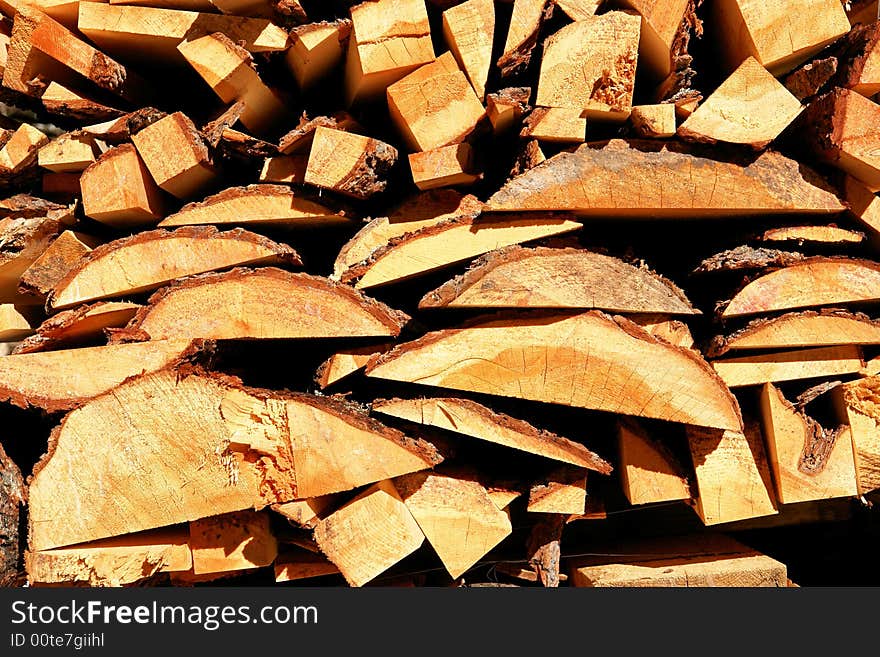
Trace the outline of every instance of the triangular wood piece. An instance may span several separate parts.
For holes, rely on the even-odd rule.
[[[502,53],[495,65],[500,69],[501,77],[506,78],[515,76],[523,72],[528,68],[535,45],[542,25],[552,7],[549,0],[514,0],[511,17]]]
[[[688,325],[682,321],[677,320],[665,315],[647,314],[629,315],[628,318],[653,336],[662,339],[671,344],[689,349],[693,349],[695,342]]]
[[[395,348],[367,366],[367,376],[532,400],[713,427],[741,429],[740,411],[733,396],[707,363],[691,351],[655,339],[632,322],[593,311],[576,315],[510,315],[496,319],[480,319],[465,328],[441,330]]]
[[[662,80],[675,73],[672,66],[680,64],[673,61],[674,56],[682,53],[681,41],[685,39],[684,54],[687,55],[687,40],[682,35],[696,20],[695,13],[697,7],[686,0],[624,0],[620,5],[638,12],[642,18],[639,46],[639,69],[648,69],[655,79]],[[595,5],[598,3],[581,0],[581,4]]]
[[[665,104],[641,105],[634,106],[629,118],[634,129],[639,136],[649,138],[667,138],[675,136],[677,123],[674,103],[663,103]]]
[[[34,296],[21,294],[18,289],[21,277],[48,248],[64,227],[60,221],[44,216],[34,217],[7,217],[0,220],[0,303],[39,304],[41,299]]]
[[[55,81],[51,81],[39,99],[48,113],[83,121],[105,121],[120,117],[125,112],[102,104],[90,99],[78,92],[74,91]]]
[[[582,445],[549,432],[538,429],[526,422],[494,411],[478,403],[462,398],[419,398],[415,399],[404,399],[376,400],[372,405],[372,410],[379,413],[451,431],[547,458],[607,474],[611,472],[611,466],[597,455]]]
[[[310,228],[322,226],[349,225],[351,220],[347,211],[338,205],[332,206],[324,200],[320,202],[306,194],[281,185],[261,184],[230,188],[199,201],[185,205],[180,211],[167,217],[159,223],[159,227],[173,227],[189,225],[271,225]]]
[[[395,479],[394,485],[408,509],[453,579],[460,577],[503,540],[513,532],[509,513],[498,509],[489,496],[485,487],[474,478],[438,473],[416,473]]]
[[[352,25],[350,19],[341,19],[331,22],[325,21],[300,25],[290,31],[291,45],[285,53],[285,63],[296,80],[300,90],[310,90],[318,82],[330,75],[343,60]]]
[[[349,287],[321,277],[289,272],[272,267],[252,269],[239,268],[225,273],[195,276],[175,283],[153,295],[126,330],[116,334],[116,338],[163,339],[184,336],[225,339],[396,337],[409,317],[365,296]]]
[[[853,447],[849,428],[845,425],[825,428],[803,411],[795,408],[773,384],[769,383],[762,387],[760,400],[767,454],[773,475],[777,497],[780,503],[787,504],[838,497],[849,497],[857,495]]]
[[[97,302],[63,311],[49,318],[38,327],[34,335],[22,341],[14,350],[13,354],[21,354],[53,350],[63,346],[71,346],[98,340],[104,336],[105,329],[124,327],[142,306],[128,302]]]
[[[315,375],[315,381],[322,390],[351,375],[363,369],[372,357],[387,351],[392,347],[393,343],[384,343],[380,345],[371,345],[350,348],[338,351],[321,365]]]
[[[554,4],[560,9],[573,21],[578,21],[587,19],[595,15],[600,6],[604,0],[554,0]]]
[[[695,154],[685,145],[645,141],[631,142],[613,140],[604,145],[586,143],[574,152],[562,152],[507,183],[487,201],[487,211],[571,211],[584,216],[641,217],[704,217],[764,214],[816,213],[820,214],[839,213],[845,208],[832,193],[820,187],[820,179],[794,161],[776,152],[767,151],[752,162],[721,161]],[[641,181],[639,187],[632,184],[634,179]]]
[[[14,342],[25,339],[32,335],[39,320],[39,315],[35,306],[16,306],[12,304],[0,304],[0,342]]]
[[[681,465],[672,453],[660,440],[652,436],[638,423],[631,420],[618,422],[617,431],[621,481],[623,492],[631,504],[636,505],[691,499],[691,494],[688,482]]]
[[[486,85],[492,63],[493,36],[495,29],[495,9],[493,0],[468,0],[444,11],[442,17],[444,37],[452,52],[467,77],[480,101],[484,98]]]
[[[422,309],[439,307],[498,308],[555,308],[598,309],[623,313],[698,314],[682,291],[669,281],[644,268],[639,268],[613,257],[574,248],[523,248],[515,246],[492,252],[477,261],[467,272],[425,295],[418,306]]]
[[[269,514],[263,511],[244,510],[192,521],[189,523],[190,547],[192,551],[193,573],[197,575],[238,571],[269,566],[274,562],[278,551],[278,542],[271,529]]]
[[[312,529],[322,515],[328,515],[329,510],[338,502],[338,494],[315,497],[270,505],[271,510],[285,517],[290,523],[305,528]]]
[[[740,387],[767,383],[843,375],[847,374],[858,373],[865,365],[860,348],[856,345],[842,345],[838,346],[803,349],[727,358],[712,361],[712,366],[729,387]]]
[[[527,506],[527,511],[537,513],[571,514],[576,515],[585,513],[587,493],[587,474],[585,470],[566,466],[555,471],[541,481],[530,488]]]
[[[113,297],[136,294],[156,289],[177,278],[237,266],[288,263],[301,264],[296,252],[291,248],[245,230],[237,229],[221,232],[212,227],[184,227],[173,231],[159,230],[144,232],[100,246],[90,253],[56,285],[47,302],[54,309],[63,309],[86,302]]]
[[[329,190],[353,198],[363,200],[384,191],[388,184],[389,173],[397,162],[398,150],[384,141],[328,127],[318,126],[314,132],[304,177],[305,183],[325,190]]]
[[[750,282],[733,297],[722,313],[722,317],[727,318],[779,311],[827,305],[880,300],[880,264],[874,261],[843,258],[832,258],[816,257],[768,273]]]
[[[828,244],[838,244],[842,245],[857,244],[863,241],[865,237],[863,233],[838,227],[833,225],[811,225],[807,226],[791,226],[766,230],[760,237],[761,241],[768,242],[795,242],[801,244],[805,243]]]
[[[23,294],[31,294],[38,297],[46,297],[55,286],[77,263],[84,256],[100,243],[99,239],[70,230],[66,230],[57,237],[21,276],[19,282],[19,291]]]
[[[880,378],[872,376],[839,386],[831,392],[840,420],[849,426],[853,447],[858,493],[863,496],[880,488],[880,407],[875,400],[880,399]]]
[[[493,216],[476,219],[460,217],[404,235],[391,241],[387,246],[376,251],[363,264],[352,267],[341,276],[342,282],[351,283],[360,290],[402,281],[441,269],[498,248],[580,230],[583,226],[577,222],[558,217],[514,217]]]
[[[276,560],[274,565],[275,579],[276,583],[280,583],[336,574],[340,572],[338,567],[321,555],[314,554],[303,550],[293,553],[282,553]]]
[[[390,480],[372,486],[346,505],[318,523],[315,529],[315,538],[321,550],[338,568],[351,586],[363,586],[417,550],[424,543],[425,536]]]
[[[155,225],[164,214],[164,197],[146,167],[134,145],[127,143],[108,149],[81,174],[80,183],[83,211],[90,218],[113,227],[130,230],[147,225]]]
[[[168,368],[128,381],[70,413],[54,432],[48,455],[35,469],[30,491],[31,548],[40,550],[199,519],[204,517],[347,490],[436,465],[442,459],[431,444],[409,438],[361,414],[353,406],[306,394],[282,393],[243,388],[238,380],[218,374],[188,374]],[[126,347],[140,347],[158,344],[150,342]]]

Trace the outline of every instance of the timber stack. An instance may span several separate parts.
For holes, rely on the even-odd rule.
[[[845,582],[804,545],[828,546],[829,526],[871,555],[864,531],[880,480],[880,28],[877,0],[366,0],[0,0],[0,341],[0,584],[103,586],[302,583],[310,585],[776,586]]]

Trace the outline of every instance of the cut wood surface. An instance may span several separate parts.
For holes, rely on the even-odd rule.
[[[315,538],[321,550],[338,568],[351,586],[363,586],[418,549],[424,541],[425,536],[390,480],[372,486],[340,509],[318,523],[315,529]]]
[[[880,488],[880,409],[877,404],[880,381],[875,375],[839,386],[831,393],[841,421],[848,425],[852,439],[858,494],[863,496]]]
[[[694,339],[687,324],[683,322],[665,315],[647,314],[629,315],[628,318],[653,336],[677,346],[689,349],[694,348]]]
[[[573,514],[577,515],[585,513],[587,493],[587,475],[585,470],[565,466],[553,472],[545,479],[535,484],[530,488],[526,511],[536,513]]]
[[[301,90],[311,89],[321,80],[331,74],[336,67],[343,62],[346,44],[351,31],[351,21],[344,19],[330,22],[311,23],[293,28],[290,33],[291,44],[285,54],[285,61]]]
[[[397,336],[409,317],[346,286],[321,277],[289,272],[272,267],[252,269],[239,268],[224,273],[199,275],[177,282],[153,295],[125,331],[116,333],[117,338],[171,339],[184,336],[214,339],[228,339],[380,337]]]
[[[863,183],[852,176],[846,176],[843,186],[843,197],[850,206],[850,213],[868,232],[870,241],[876,244],[880,241],[880,198]]]
[[[544,218],[539,215],[532,217],[520,217],[511,219],[501,216],[480,218],[462,217],[451,219],[390,241],[387,246],[373,252],[368,260],[347,270],[340,278],[343,282],[354,283],[356,288],[364,289],[385,285],[428,273],[502,247],[581,230],[581,223],[554,216]]]
[[[519,126],[522,118],[530,109],[529,100],[531,93],[531,87],[508,87],[497,92],[487,94],[485,98],[487,118],[491,124],[495,135],[501,135]]]
[[[490,498],[486,489],[480,482],[471,477],[437,473],[415,473],[394,480],[394,485],[404,503],[453,579],[460,577],[513,531],[509,513],[499,509]]]
[[[373,356],[384,352],[391,348],[392,343],[382,343],[384,344],[349,348],[336,352],[321,365],[316,373],[315,381],[322,390],[353,374],[362,370]]]
[[[654,437],[637,422],[630,420],[618,422],[617,432],[621,482],[624,493],[631,504],[636,505],[691,499],[691,494],[689,484],[683,468],[671,451],[659,439]]]
[[[721,314],[724,319],[770,312],[846,303],[875,301],[880,300],[880,264],[873,261],[842,258],[830,258],[816,257],[773,271],[757,278],[746,285],[733,297]]]
[[[545,40],[536,104],[545,107],[559,107],[580,110],[588,120],[625,121],[631,111],[638,55],[641,19],[636,15],[613,11],[567,25]]]
[[[54,80],[48,84],[40,97],[40,101],[49,113],[68,117],[74,119],[89,121],[95,121],[110,120],[123,115],[123,111],[95,101],[74,90],[68,88]]]
[[[825,214],[843,211],[841,203],[831,192],[817,186],[819,179],[811,175],[805,179],[801,165],[777,153],[768,151],[749,164],[739,164],[691,154],[687,148],[680,145],[614,140],[604,145],[586,144],[573,153],[562,152],[507,183],[487,201],[487,211],[555,210],[576,212],[581,215],[607,215],[617,217],[702,217],[765,214],[812,213]],[[635,178],[641,182],[637,187],[631,183]]]
[[[587,120],[581,116],[580,110],[568,107],[536,107],[526,118],[520,134],[520,138],[531,138],[543,142],[554,144],[580,144],[585,140]]]
[[[39,321],[33,307],[27,306],[16,306],[13,304],[0,304],[0,342],[15,342],[23,339],[33,334],[35,330],[35,326]]]
[[[502,78],[506,78],[515,76],[527,69],[530,63],[532,54],[536,44],[540,30],[552,7],[549,0],[514,0],[511,17],[502,53],[496,63]]]
[[[585,446],[552,433],[538,429],[526,422],[494,411],[473,401],[461,398],[419,398],[415,399],[404,399],[376,400],[372,405],[373,412],[447,430],[554,460],[607,474],[611,472],[611,466]]]
[[[756,385],[767,383],[836,376],[859,372],[864,366],[861,349],[855,345],[840,345],[836,346],[792,350],[748,356],[731,357],[713,361],[712,366],[729,387],[736,387]]]
[[[615,412],[739,431],[742,422],[736,400],[706,362],[688,350],[660,342],[629,321],[592,311],[576,315],[512,316],[496,319],[482,319],[466,328],[438,331],[394,349],[367,366],[367,376]],[[653,368],[644,368],[646,362],[655,363]],[[601,363],[601,372],[590,364]]]
[[[668,138],[676,135],[676,114],[674,104],[668,103],[664,104],[644,105],[634,106],[630,115],[630,120],[634,129],[639,136],[649,138]]]
[[[294,553],[283,553],[279,555],[274,564],[275,579],[276,583],[280,583],[336,574],[340,572],[338,567],[321,555],[311,554],[305,551]]]
[[[773,384],[767,383],[761,389],[761,411],[768,458],[773,474],[777,499],[783,504],[857,495],[855,466],[853,459],[853,445],[849,428],[844,425],[835,427],[824,427],[802,410],[795,408]]]
[[[604,0],[554,0],[554,4],[573,21],[577,21],[584,20],[596,14],[597,11]]]
[[[695,11],[695,5],[687,0],[624,0],[619,4],[638,12],[642,18],[639,46],[639,63],[643,68],[647,68],[656,79],[663,80],[673,72],[674,56],[683,22],[689,19]]]
[[[645,268],[639,268],[612,257],[575,248],[523,248],[514,246],[490,253],[478,260],[466,274],[455,278],[423,297],[419,308],[447,307],[508,308],[556,308],[599,309],[623,313],[694,314],[698,312],[674,284]]]
[[[278,151],[282,154],[304,153],[308,155],[315,136],[316,131],[320,126],[346,132],[360,133],[364,130],[349,113],[344,111],[340,111],[328,116],[318,116],[310,119],[305,113],[300,117],[297,127],[283,135],[278,142]]]
[[[266,157],[259,178],[259,183],[294,183],[300,185],[305,184],[305,174],[308,163],[308,154],[298,153],[293,155],[285,155]]]
[[[221,232],[209,227],[185,227],[172,231],[158,230],[145,232],[100,246],[83,258],[53,290],[47,303],[56,310],[95,300],[134,294],[155,289],[177,278],[241,265],[299,264],[299,259],[293,249],[244,230],[238,229]]]
[[[272,504],[270,508],[284,517],[290,522],[298,526],[312,529],[322,515],[329,515],[329,512],[336,503],[338,496],[332,495],[316,497],[276,504]]]
[[[737,144],[745,144],[757,149],[762,149],[779,136],[782,132],[802,111],[801,103],[753,57],[749,57],[690,115],[678,129],[678,135],[687,140],[712,143],[719,141]]]
[[[382,141],[343,131],[320,126],[315,130],[304,178],[305,183],[336,192],[359,199],[365,199],[377,193],[384,191],[387,185],[387,174],[397,161],[398,150]]]
[[[467,0],[462,3],[449,8],[443,12],[442,21],[444,37],[457,62],[466,75],[480,101],[484,98],[486,85],[492,64],[493,38],[495,30],[495,9],[493,0]]]
[[[770,471],[762,441],[761,430],[759,424],[748,422],[744,431],[721,431],[687,426],[687,436],[696,478],[696,510],[705,525],[713,525],[778,513]]]
[[[0,303],[32,304],[39,303],[39,298],[21,294],[18,289],[20,278],[44,252],[65,226],[61,221],[45,216],[10,218],[0,219]]]
[[[24,542],[20,534],[20,528],[27,496],[27,489],[19,468],[7,455],[0,443],[0,586],[7,587],[17,584],[20,579],[20,544]]]
[[[187,204],[176,213],[169,215],[159,223],[159,227],[173,227],[189,225],[263,225],[307,228],[328,225],[348,225],[351,221],[345,210],[324,199],[319,202],[316,198],[283,185],[250,185],[246,187],[232,187],[197,202]]]
[[[97,341],[103,338],[105,330],[122,328],[130,321],[141,306],[128,302],[98,302],[84,305],[54,314],[35,329],[35,334],[22,341],[12,353],[19,354],[53,350],[63,346],[68,346]]]
[[[268,566],[274,562],[278,552],[278,543],[270,527],[269,513],[246,510],[192,521],[189,524],[189,545],[192,551],[192,568],[195,575],[243,570]]]
[[[843,243],[848,244],[857,244],[864,240],[864,234],[857,231],[850,230],[832,225],[823,226],[810,225],[806,226],[791,226],[766,230],[761,237],[762,242],[785,242],[792,241],[800,243],[835,244]]]
[[[94,145],[91,139],[72,133],[65,133],[39,148],[38,163],[40,167],[56,172],[77,172],[82,171],[95,161]]]
[[[448,186],[465,186],[470,185],[478,181],[480,176],[475,170],[472,146],[467,143],[459,143],[441,147],[436,149],[410,154],[408,158],[412,179],[418,189],[423,191]]]
[[[40,130],[23,122],[7,139],[0,149],[0,179],[17,175],[32,167],[38,160],[39,150],[48,143],[48,137]]]

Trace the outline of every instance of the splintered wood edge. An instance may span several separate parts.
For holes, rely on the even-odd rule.
[[[222,231],[213,226],[184,226],[172,230],[158,229],[139,233],[100,245],[82,257],[76,266],[61,279],[47,297],[47,307],[52,307],[57,294],[68,286],[90,264],[117,250],[147,242],[159,242],[163,240],[180,238],[203,239],[221,239],[245,241],[262,247],[274,253],[276,257],[292,265],[301,265],[302,261],[294,249],[287,245],[279,243],[252,232],[239,228]]]
[[[788,320],[798,318],[826,317],[831,318],[844,318],[870,325],[880,330],[880,320],[873,320],[867,314],[834,308],[822,308],[815,310],[808,310],[788,312],[777,317],[766,318],[762,317],[752,320],[744,327],[726,336],[720,335],[713,338],[707,350],[707,357],[712,358],[720,356],[730,351],[732,343],[759,330],[776,323],[783,323]]]
[[[367,363],[365,370],[367,377],[376,368],[394,360],[407,353],[427,347],[463,330],[491,325],[500,322],[520,322],[526,324],[531,320],[535,320],[552,317],[593,316],[614,325],[632,337],[645,342],[658,345],[693,362],[718,384],[720,394],[725,395],[740,423],[739,431],[743,426],[743,416],[737,399],[715,369],[698,353],[694,350],[672,344],[665,340],[655,337],[640,326],[627,318],[619,315],[611,315],[595,309],[575,314],[556,311],[525,312],[521,311],[505,311],[481,315],[466,321],[454,328],[444,329],[430,332],[414,340],[400,344],[383,354],[378,354]]]
[[[139,304],[112,301],[98,301],[93,303],[83,305],[62,311],[48,318],[36,329],[36,333],[22,341],[13,351],[13,355],[43,351],[47,347],[56,343],[61,333],[75,325],[81,320],[86,318],[94,311],[109,305],[118,306],[123,303],[129,306],[133,312],[141,308]]]
[[[538,428],[523,420],[505,414],[499,413],[481,404],[465,398],[455,397],[433,397],[427,398],[405,399],[401,398],[377,399],[372,403],[372,407],[375,412],[383,413],[382,409],[383,405],[401,402],[416,402],[425,401],[444,402],[464,407],[492,423],[521,434],[552,443],[556,447],[581,459],[588,455],[592,462],[591,466],[580,466],[607,475],[613,471],[612,466],[603,459],[583,445],[548,431]]]
[[[146,305],[142,306],[124,329],[114,332],[110,343],[149,340],[140,326],[152,311],[162,300],[180,290],[197,288],[233,280],[264,277],[322,290],[336,294],[352,302],[390,329],[392,336],[396,337],[411,318],[401,311],[396,310],[379,301],[369,297],[348,285],[335,282],[323,277],[302,273],[295,273],[273,267],[262,267],[257,269],[246,267],[237,267],[231,270],[223,272],[209,272],[178,279],[154,293],[149,299]]]
[[[711,274],[717,272],[748,271],[782,268],[803,262],[808,257],[800,253],[762,247],[755,248],[745,245],[720,252],[706,258],[691,272],[695,274]]]
[[[447,306],[463,292],[476,284],[487,274],[499,266],[536,257],[559,255],[599,255],[612,258],[635,269],[641,274],[652,278],[663,284],[670,292],[690,309],[692,314],[700,314],[700,311],[693,308],[692,304],[683,291],[675,283],[650,269],[631,264],[620,258],[584,249],[569,247],[558,248],[542,247],[523,247],[519,245],[511,245],[483,255],[476,259],[464,274],[459,275],[426,294],[419,303],[419,308],[442,307]]]

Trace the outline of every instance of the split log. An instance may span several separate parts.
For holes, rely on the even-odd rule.
[[[305,184],[305,175],[308,164],[308,153],[298,153],[294,155],[283,155],[267,157],[264,162],[258,179],[260,183],[284,183],[301,185]]]
[[[386,92],[390,116],[408,147],[414,151],[426,151],[462,141],[473,132],[485,115],[484,107],[450,52],[446,52],[432,62],[419,68],[388,87]]]
[[[617,429],[618,447],[622,490],[631,504],[638,505],[691,499],[690,487],[682,466],[673,454],[660,440],[653,437],[638,423],[632,420],[618,422]]]
[[[321,365],[316,373],[315,380],[320,389],[324,389],[364,369],[366,365],[372,357],[391,349],[392,343],[382,343],[384,344],[349,348],[337,352]]]
[[[232,187],[208,197],[201,201],[189,203],[176,213],[170,215],[159,223],[160,227],[170,227],[208,225],[261,225],[312,228],[321,226],[350,225],[350,212],[326,199],[318,200],[301,192],[282,185],[250,185],[246,187]]]
[[[97,587],[118,587],[137,583],[160,573],[189,571],[193,566],[192,554],[188,543],[189,535],[185,529],[172,528],[144,532],[96,541],[74,546],[27,552],[25,560],[29,584],[33,586],[57,584]]]
[[[87,254],[101,243],[97,238],[70,230],[64,230],[21,275],[18,288],[22,294],[28,294],[43,298],[49,295],[60,280]]]
[[[225,273],[199,275],[176,282],[154,294],[125,330],[117,332],[114,337],[118,339],[173,339],[185,336],[213,339],[250,339],[289,338],[306,339],[372,337],[396,337],[409,319],[406,315],[368,298],[349,287],[321,277],[289,272],[272,267],[254,269],[237,268]]]
[[[747,0],[720,0],[713,4],[714,13],[713,17],[721,43],[722,52],[726,55],[731,69],[752,55],[774,75],[783,74],[850,30],[850,24],[839,0],[810,0],[793,11],[787,2],[752,3]]]
[[[816,257],[807,259],[759,277],[744,286],[731,300],[721,314],[723,319],[793,309],[847,303],[875,301],[880,300],[880,264],[867,260]]]
[[[418,308],[556,308],[597,309],[625,313],[651,313],[673,315],[679,314],[690,315],[697,313],[682,291],[671,282],[645,268],[639,268],[612,257],[579,249],[538,247],[529,249],[513,246],[487,254],[480,259],[464,274],[451,280],[423,297]]]
[[[351,8],[352,30],[347,53],[345,73],[345,98],[349,105],[374,100],[383,95],[387,87],[421,65],[433,61],[435,57],[426,7],[423,0],[379,0],[372,2],[363,2]]]
[[[436,465],[442,457],[426,442],[412,440],[354,411],[351,406],[316,396],[245,389],[237,380],[217,374],[182,373],[169,368],[132,379],[67,415],[51,440],[49,453],[35,469],[30,489],[31,549],[41,550],[243,510],[346,490]],[[122,439],[127,450],[116,449]]]
[[[181,112],[174,112],[131,136],[140,157],[157,185],[177,198],[187,198],[193,196],[213,182],[216,173],[205,142],[190,119]]]
[[[850,431],[846,425],[826,429],[801,409],[796,409],[772,383],[763,385],[761,392],[761,411],[768,458],[773,474],[777,499],[784,504],[857,495],[853,447]]]
[[[441,330],[399,346],[367,365],[367,376],[621,413],[739,431],[742,422],[736,401],[708,364],[690,351],[659,341],[625,318],[612,318],[594,310],[576,315],[510,315],[495,319],[480,319],[464,328]],[[645,363],[656,364],[646,370]]]
[[[0,283],[0,302],[26,305],[40,303],[40,298],[21,294],[18,289],[20,278],[46,250],[64,227],[61,220],[54,219],[46,216],[15,218],[9,217],[0,219]],[[67,217],[62,220],[67,223]]]
[[[587,493],[586,489],[587,481],[587,475],[585,470],[565,466],[554,471],[541,481],[530,488],[526,511],[536,513],[573,514],[577,515],[585,513]]]
[[[530,111],[529,100],[531,93],[531,87],[509,87],[494,93],[487,94],[485,98],[487,117],[492,126],[493,132],[496,136],[503,134],[519,125],[521,119]]]
[[[760,237],[761,241],[768,242],[781,242],[792,241],[802,244],[807,242],[819,244],[857,244],[863,241],[865,237],[863,233],[838,227],[834,225],[821,226],[810,225],[806,226],[790,226],[766,230]]]
[[[36,325],[39,321],[33,307],[27,306],[17,306],[13,304],[0,304],[0,342],[16,342],[26,338],[34,333]]]
[[[596,14],[597,11],[604,0],[553,0],[554,4],[573,21],[579,21],[587,19]]]
[[[280,583],[336,574],[340,572],[338,567],[321,555],[311,554],[305,551],[294,553],[284,553],[279,555],[274,564],[275,578],[276,583]]]
[[[229,572],[263,567],[272,565],[278,553],[278,543],[270,527],[269,513],[247,510],[191,521],[189,525],[189,544],[192,551],[192,568],[195,575]]]
[[[710,143],[721,142],[747,145],[757,150],[763,149],[779,136],[801,113],[801,103],[753,57],[749,57],[696,109],[678,129],[678,135],[687,140]]]
[[[797,264],[807,259],[803,253],[764,248],[755,248],[748,246],[742,246],[720,252],[703,260],[693,273],[700,274],[742,271],[760,271]]]
[[[128,302],[98,302],[93,304],[84,305],[58,313],[45,321],[37,328],[35,334],[21,342],[14,350],[13,354],[21,354],[55,350],[59,348],[97,341],[103,337],[106,329],[122,328],[130,321],[141,306]]]
[[[0,181],[21,173],[37,162],[39,150],[50,140],[42,131],[24,122],[7,139],[0,149]]]
[[[845,48],[838,70],[839,74],[834,81],[836,85],[851,89],[866,97],[871,97],[880,92],[880,24],[876,20],[880,15],[875,11],[871,21],[866,24],[858,26],[847,34],[844,40]]]
[[[495,8],[492,0],[467,0],[462,3],[445,10],[442,15],[443,34],[447,44],[459,65],[466,75],[479,100],[483,100],[492,63],[493,38],[495,30]]]
[[[487,485],[487,490],[489,497],[499,510],[504,510],[508,508],[512,502],[518,498],[523,494],[521,490],[516,490],[507,484],[491,483]]]
[[[98,140],[98,145],[102,142],[108,145],[118,145],[130,142],[133,134],[151,124],[165,117],[167,113],[152,107],[143,108],[97,124],[84,126],[80,129],[84,135]]]
[[[24,193],[19,193],[0,200],[0,219],[27,219],[42,218],[48,221],[61,222],[70,224],[74,222],[73,208],[67,205],[57,203]],[[8,244],[9,240],[7,236],[3,241]],[[9,228],[5,225],[4,230]]]
[[[409,154],[408,159],[413,181],[420,191],[424,191],[449,186],[466,186],[477,182],[481,176],[475,172],[475,167],[472,146],[467,143],[458,143],[431,150]]]
[[[330,22],[311,23],[293,28],[290,33],[291,44],[285,54],[285,62],[296,80],[300,90],[304,91],[314,88],[315,84],[329,75],[340,65],[344,57],[345,47],[351,32],[351,20],[343,19]]]
[[[164,200],[159,189],[133,144],[124,144],[107,150],[81,174],[80,182],[84,213],[99,222],[116,227],[135,227],[154,224],[164,215]]]
[[[405,201],[386,217],[377,218],[368,223],[343,246],[334,264],[333,278],[338,280],[348,269],[369,258],[372,253],[392,242],[396,238],[441,223],[449,219],[463,216],[476,217],[482,209],[482,203],[475,197],[470,195],[464,196],[454,190],[433,190],[426,193],[419,194]]]
[[[538,581],[545,587],[554,588],[559,586],[559,582],[568,578],[559,572],[561,553],[560,545],[564,524],[564,516],[560,514],[548,514],[533,526],[527,543],[528,563],[535,577],[534,581]]]
[[[796,162],[770,150],[748,164],[716,160],[696,154],[685,146],[669,143],[612,141],[604,145],[585,144],[572,153],[563,152],[507,183],[487,201],[487,211],[572,211],[585,216],[689,218],[762,214],[816,213],[821,214],[839,213],[844,209],[839,200],[813,175]],[[631,183],[634,179],[641,181],[637,188]]]
[[[66,133],[41,146],[38,152],[38,163],[40,167],[56,172],[78,172],[82,171],[95,161],[95,152],[93,141],[76,133]]]
[[[478,403],[462,398],[420,398],[416,399],[405,399],[375,400],[372,405],[372,411],[413,422],[439,428],[557,461],[607,474],[611,473],[611,466],[597,455],[582,445],[547,431],[541,430],[524,421],[496,412]]]
[[[564,27],[546,40],[544,46],[536,104],[545,107],[558,107],[580,110],[587,119],[619,122],[626,120],[631,112],[639,45],[641,18],[627,13],[614,11],[576,22]]]
[[[516,76],[524,72],[529,66],[541,27],[552,12],[553,6],[548,0],[514,0],[512,13],[502,53],[496,63],[501,75],[502,79]]]
[[[47,112],[77,120],[88,121],[98,121],[115,119],[123,115],[122,111],[95,101],[86,97],[79,92],[70,89],[55,81],[51,81],[40,97],[40,101]]]
[[[680,347],[692,349],[695,343],[693,337],[687,324],[681,321],[673,319],[666,315],[642,314],[628,316],[628,318],[653,336]]]
[[[869,234],[873,243],[880,241],[880,198],[860,181],[848,175],[844,182],[844,199],[849,205],[850,214],[865,227],[869,229]]]
[[[515,177],[545,161],[546,157],[537,139],[533,138],[525,141],[521,146],[517,154],[516,160],[508,175],[508,179]]]
[[[330,510],[338,500],[338,495],[327,495],[271,505],[271,510],[283,516],[290,522],[300,527],[312,529],[321,516],[329,515]]]
[[[491,550],[513,532],[509,513],[498,509],[489,496],[485,487],[473,477],[436,473],[414,473],[394,480],[394,485],[402,500],[453,579],[458,579]]]
[[[27,490],[19,468],[7,455],[0,443],[0,586],[6,587],[16,585],[20,577],[20,565],[23,537],[18,536],[23,510],[27,497]]]
[[[297,127],[287,133],[280,138],[278,144],[278,151],[282,154],[304,153],[308,157],[313,142],[316,130],[320,127],[324,127],[346,132],[360,133],[364,130],[349,113],[344,111],[340,111],[328,116],[319,116],[309,119],[305,112],[300,118]]]
[[[860,348],[854,344],[794,350],[728,358],[713,361],[711,365],[729,387],[740,387],[769,383],[858,373],[865,365]]]
[[[762,442],[761,430],[759,424],[748,422],[744,431],[722,431],[686,426],[688,441],[695,471],[696,487],[696,511],[705,525],[713,525],[774,514],[778,512],[768,463]]]
[[[624,0],[620,4],[624,7],[634,10],[642,17],[639,45],[639,63],[651,73],[657,80],[665,80],[673,71],[673,60],[680,31],[687,25],[688,13],[694,11],[693,5],[687,0],[673,0],[672,2],[660,0]]]
[[[831,56],[813,60],[785,76],[782,81],[788,90],[800,101],[807,101],[820,93],[834,77],[837,72],[839,64],[837,57]]]
[[[145,292],[161,287],[174,279],[215,270],[248,265],[301,264],[294,249],[241,229],[220,232],[210,227],[186,227],[171,231],[159,230],[144,232],[100,246],[83,258],[54,289],[47,302],[55,310],[71,307],[85,302]]]
[[[877,406],[878,391],[880,379],[872,376],[836,387],[831,393],[841,421],[848,425],[853,443],[854,460],[858,495],[863,496],[880,488],[880,421],[880,410]]]
[[[580,223],[560,218],[518,217],[510,219],[500,216],[476,219],[465,217],[451,219],[392,240],[387,246],[373,252],[367,261],[344,272],[340,278],[343,282],[352,283],[360,290],[397,282],[419,276],[468,259],[501,247],[576,231],[582,227]]]
[[[318,523],[315,529],[315,538],[321,550],[339,569],[351,586],[363,586],[418,549],[424,541],[425,536],[390,480],[384,481],[369,488],[343,507]]]
[[[343,131],[319,126],[315,131],[304,178],[305,183],[358,199],[366,199],[387,189],[387,174],[397,162],[397,149],[382,141]]]
[[[566,107],[536,107],[526,118],[520,134],[520,138],[532,138],[542,142],[565,144],[582,143],[585,139],[587,122],[578,109]]]
[[[643,105],[634,106],[630,115],[630,120],[636,133],[641,137],[650,138],[666,138],[673,137],[676,133],[676,118],[675,105],[670,103],[665,104]]]

